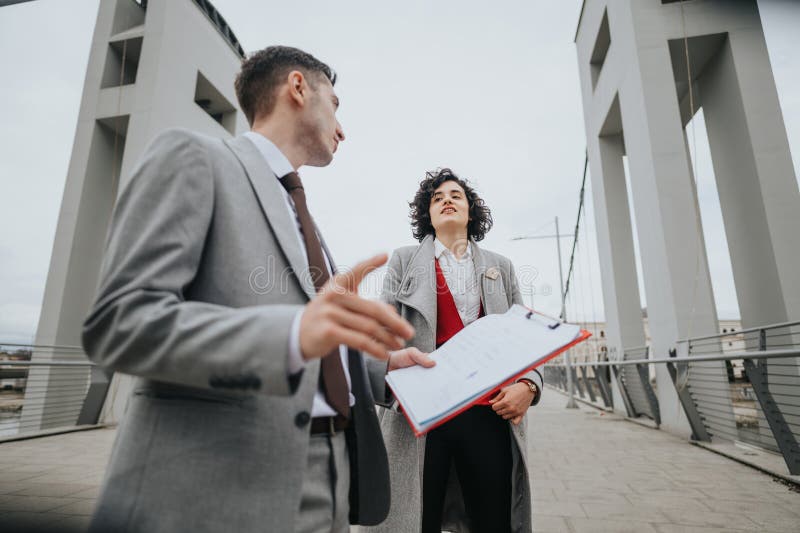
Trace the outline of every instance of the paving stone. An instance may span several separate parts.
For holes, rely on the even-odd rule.
[[[676,509],[668,508],[661,511],[667,518],[667,522],[689,526],[715,527],[720,528],[730,527],[744,529],[751,529],[759,525],[748,519],[745,513],[736,513],[734,509],[729,510],[727,509],[722,512],[712,511],[699,511],[688,509]]]
[[[102,481],[102,475],[94,474],[52,474],[47,472],[37,474],[33,477],[30,477],[25,480],[29,483],[52,483],[63,484],[76,483],[90,485],[99,485]]]
[[[47,528],[51,528],[56,530],[60,533],[85,533],[88,529],[91,520],[91,516],[85,515],[63,515],[65,516],[60,516],[52,521],[47,523]]]
[[[654,526],[646,522],[626,521],[617,520],[570,518],[568,522],[575,533],[658,533]]]
[[[756,511],[747,514],[748,519],[756,523],[761,530],[777,531],[797,533],[800,529],[800,519],[795,516],[791,516],[784,514],[779,514],[766,511]]]
[[[586,515],[579,503],[575,502],[565,502],[556,501],[552,502],[543,502],[535,507],[538,514],[551,516],[574,517],[585,517]]]
[[[533,529],[534,533],[571,533],[571,530],[565,518],[556,516],[541,515],[534,513],[533,516]]]
[[[574,490],[555,490],[554,488],[553,492],[559,501],[575,501],[585,503],[599,503],[622,504],[630,504],[630,501],[626,498],[626,494],[618,492],[604,491]]]
[[[51,470],[52,466],[46,464],[36,463],[17,463],[4,466],[3,469],[5,472],[16,473],[25,473],[29,472],[30,473],[35,474]]]
[[[21,530],[28,530],[29,528],[40,527],[52,522],[62,516],[50,513],[23,511],[13,511],[0,513],[0,530],[11,532]]]
[[[531,479],[531,484],[536,488],[563,489],[566,487],[562,479],[542,479],[538,476]]]
[[[777,496],[776,497],[773,502],[780,504],[783,508],[787,508],[791,509],[793,513],[796,513],[798,508],[800,508],[800,494],[794,493],[791,498],[787,495]]]
[[[81,499],[53,510],[54,512],[72,515],[84,515],[91,516],[95,506],[95,501],[88,499]]]
[[[734,529],[730,526],[725,528],[717,528],[681,525],[675,524],[654,524],[654,526],[659,533],[733,533],[744,532],[749,533],[758,531],[763,533],[763,531],[756,529]]]
[[[656,506],[635,505],[628,503],[621,504],[611,503],[581,503],[582,507],[589,518],[620,519],[641,521],[644,522],[655,522],[666,521],[665,517]]]
[[[673,494],[658,493],[654,494],[636,494],[638,493],[625,494],[625,498],[634,505],[654,506],[660,508],[691,509],[699,511],[709,510],[709,507],[703,504],[702,500],[696,498],[688,497],[676,492]]]
[[[661,499],[667,499],[676,497],[689,498],[700,500],[707,499],[708,495],[698,489],[684,486],[673,489],[661,490],[651,490],[626,493],[626,497],[635,497],[637,496]]]
[[[647,480],[637,480],[629,481],[628,484],[632,490],[632,492],[641,492],[660,491],[680,489],[681,485],[673,481],[665,479],[652,478]]]
[[[0,481],[0,495],[10,494],[19,490],[21,486],[19,482],[8,482]]]
[[[534,506],[538,502],[549,502],[558,501],[552,489],[544,488],[538,488],[534,482],[532,489]]]
[[[44,512],[56,509],[77,500],[67,498],[63,498],[39,496],[28,496],[7,495],[0,497],[0,510],[7,512],[19,511],[26,512]]]
[[[101,486],[97,485],[86,489],[69,495],[70,497],[75,498],[81,498],[95,500],[100,496]]]
[[[616,481],[612,479],[593,479],[585,481],[567,480],[566,479],[565,484],[568,490],[602,492],[616,492],[621,493],[636,492],[625,482],[620,480]]]
[[[8,472],[0,470],[0,483],[9,483],[20,482],[24,480],[30,479],[37,476],[37,473],[25,472]]]
[[[94,485],[87,484],[67,483],[41,483],[26,483],[18,490],[13,493],[17,495],[40,496],[48,496],[57,497],[62,496],[77,497],[76,494],[88,489],[92,489]]]
[[[752,486],[747,490],[732,488],[728,488],[721,486],[711,489],[699,489],[711,499],[739,500],[746,501],[759,501],[767,503],[774,500],[772,495],[769,491],[758,490],[759,485]]]
[[[796,494],[796,500],[793,506],[779,500],[767,502],[752,500],[733,500],[711,499],[702,500],[709,509],[721,511],[727,509],[733,509],[739,512],[750,513],[769,513],[774,516],[787,516],[787,518],[795,517],[800,522],[800,494]]]

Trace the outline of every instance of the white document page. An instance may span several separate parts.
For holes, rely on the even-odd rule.
[[[395,370],[388,373],[386,379],[392,390],[417,429],[423,429],[474,400],[578,338],[581,332],[578,326],[555,321],[534,313],[519,305],[514,305],[505,314],[486,315],[467,326],[430,355],[437,365],[429,369],[418,366]]]

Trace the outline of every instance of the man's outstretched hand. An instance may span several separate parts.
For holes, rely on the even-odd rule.
[[[356,265],[352,270],[332,277],[323,287],[317,296],[307,304],[300,320],[300,346],[303,357],[307,360],[324,357],[341,344],[367,353],[382,360],[388,359],[392,350],[399,350],[405,346],[405,341],[414,336],[413,327],[397,313],[393,307],[385,303],[367,300],[358,296],[358,286],[367,274],[384,264],[388,258],[386,254],[380,254]]]

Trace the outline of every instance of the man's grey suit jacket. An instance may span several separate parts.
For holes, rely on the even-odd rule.
[[[253,144],[243,136],[226,142],[182,130],[169,130],[153,141],[118,201],[112,221],[97,299],[84,325],[83,344],[91,359],[109,370],[139,376],[119,432],[92,525],[93,531],[202,532],[291,531],[298,513],[309,438],[311,405],[318,381],[319,361],[309,362],[299,379],[289,379],[287,367],[290,326],[297,312],[315,293],[298,240],[296,223],[287,210],[279,182]],[[388,463],[373,405],[374,392],[384,396],[383,364],[367,365],[359,352],[350,351],[349,360],[355,404],[353,426],[347,433],[351,462],[351,522],[371,525],[385,519],[389,506]]]

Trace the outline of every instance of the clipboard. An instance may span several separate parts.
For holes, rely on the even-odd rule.
[[[399,403],[402,411],[414,433],[418,437],[437,427],[465,411],[471,407],[492,397],[503,388],[513,383],[529,371],[542,365],[590,337],[591,333],[572,324],[565,323],[519,305],[514,305],[505,315],[489,315],[478,320],[485,320],[490,317],[495,317],[495,321],[502,320],[517,320],[523,317],[528,320],[533,320],[539,323],[538,332],[529,332],[538,337],[544,336],[550,343],[557,342],[558,346],[546,354],[537,353],[535,348],[530,349],[533,353],[531,364],[521,367],[517,366],[514,372],[496,380],[488,374],[481,378],[490,380],[492,384],[487,388],[479,390],[478,393],[451,407],[445,400],[442,405],[449,406],[434,417],[418,420],[409,413],[422,404],[429,410],[434,409],[424,403],[424,395],[439,398],[438,391],[424,390],[416,391],[417,397],[408,396],[416,393],[409,384],[429,376],[421,373],[429,370],[420,367],[413,370],[405,369],[396,370],[387,374],[386,381]],[[473,334],[493,333],[492,324],[484,324],[479,331],[474,325],[479,321],[475,321],[430,355],[433,359],[450,365],[460,356],[456,354],[469,350],[468,339],[464,338],[458,346],[452,346],[446,356],[449,360],[437,358],[437,352],[441,351],[469,329],[473,327]],[[460,390],[455,396],[466,394],[470,386],[465,381],[472,377],[468,367],[463,375],[454,370],[454,386]],[[513,348],[517,350],[514,361],[524,360],[526,347],[519,344]],[[487,339],[486,347],[478,349],[497,352],[503,347],[489,346],[496,344]],[[445,388],[450,387],[440,377],[431,388],[441,387]],[[395,373],[404,371],[406,374],[401,381]],[[542,326],[555,333],[549,336]],[[568,330],[558,330],[565,325],[570,326]],[[562,343],[554,338],[569,339]],[[519,324],[507,322],[517,328]],[[526,333],[526,330],[518,329],[517,332]],[[483,362],[478,357],[476,365]],[[504,368],[496,371],[503,372]],[[445,378],[450,374],[444,373]],[[574,336],[570,337],[574,330]]]

